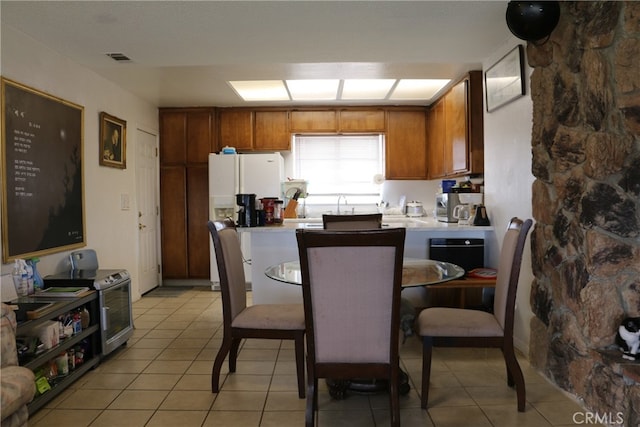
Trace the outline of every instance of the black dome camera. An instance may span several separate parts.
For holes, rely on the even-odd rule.
[[[559,1],[509,1],[506,13],[506,20],[509,30],[517,37],[523,40],[534,42],[548,37],[555,28],[559,20],[560,12]]]

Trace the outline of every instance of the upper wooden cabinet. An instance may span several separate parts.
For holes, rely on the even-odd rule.
[[[271,150],[273,151],[290,150],[290,145],[291,135],[289,131],[289,115],[288,111],[255,111],[255,122],[254,149],[258,151],[266,151]]]
[[[386,154],[386,179],[427,179],[426,111],[422,109],[405,111],[401,110],[387,111]]]
[[[433,179],[468,174],[484,173],[483,111],[482,88],[482,71],[472,71],[455,85],[441,98],[433,104],[428,113],[429,121],[429,178]]]
[[[290,114],[290,132],[338,132],[337,110],[293,110]]]
[[[384,132],[386,128],[385,125],[385,111],[382,109],[378,109],[374,110],[339,110],[339,117],[338,132]]]
[[[234,147],[238,150],[253,150],[253,133],[254,115],[253,111],[244,109],[220,109],[218,114],[219,126],[219,148],[226,146]]]
[[[218,149],[228,146],[236,148],[239,152],[260,151],[277,151],[290,149],[290,137],[287,110],[259,110],[239,108],[219,109],[218,117],[219,123],[219,144]]]
[[[442,98],[433,104],[427,114],[427,134],[428,156],[428,171],[430,177],[441,177],[446,176],[444,157],[445,145],[444,137],[445,135],[445,122],[444,118],[445,110],[445,100]]]
[[[213,108],[195,108],[191,109],[161,109],[159,113],[160,129],[160,164],[206,163],[208,154],[215,149],[214,136],[214,125],[215,117]]]

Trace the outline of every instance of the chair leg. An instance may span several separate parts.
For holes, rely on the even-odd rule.
[[[432,337],[426,336],[423,339],[423,355],[422,376],[421,399],[421,407],[426,410],[427,407],[428,397],[430,377],[432,354],[433,341]]]
[[[236,372],[236,363],[238,351],[239,346],[241,342],[241,338],[235,338],[235,337],[231,339],[231,345],[229,355],[229,371],[233,373]]]
[[[314,427],[315,423],[315,416],[317,409],[317,380],[314,373],[312,372],[312,368],[308,367],[307,377],[308,385],[306,393],[305,423],[305,427]]]
[[[399,376],[396,372],[395,375],[393,373],[390,379],[390,388],[389,392],[391,413],[390,412],[391,424],[392,427],[400,427],[400,417],[399,394]]]
[[[513,387],[514,383],[517,393],[517,406],[519,412],[524,412],[526,403],[526,392],[524,378],[515,354],[513,347],[507,345],[502,349],[505,361],[507,367],[508,381],[509,386]]]
[[[231,338],[224,336],[222,342],[221,346],[216,356],[213,366],[212,371],[211,384],[213,393],[219,393],[219,379],[222,365],[225,359],[231,348],[232,342]]]
[[[304,334],[305,333],[301,332],[295,336],[295,350],[296,366],[297,374],[298,388],[299,398],[305,398],[305,378],[304,353]]]

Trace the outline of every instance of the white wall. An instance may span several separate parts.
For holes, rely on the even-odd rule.
[[[490,113],[484,112],[485,186],[485,201],[490,219],[496,230],[495,236],[498,241],[489,243],[491,264],[497,265],[499,250],[508,221],[515,216],[522,218],[532,218],[532,186],[534,178],[531,172],[532,161],[531,144],[532,120],[532,101],[530,95],[529,77],[532,70],[527,66],[525,59],[526,92],[525,96]],[[514,338],[516,347],[528,355],[530,330],[530,321],[533,315],[530,304],[530,292],[533,275],[531,264],[530,237],[526,242],[517,298]],[[482,63],[485,71],[518,44],[525,44],[514,36]]]
[[[132,293],[135,299],[139,298],[137,283],[138,267],[138,241],[135,168],[136,129],[140,128],[158,136],[158,115],[156,107],[124,90],[93,72],[62,56],[16,30],[3,25],[1,31],[1,48],[2,58],[0,69],[2,76],[83,106],[84,110],[84,183],[86,242],[88,247],[96,250],[101,268],[121,268],[129,270],[132,276]],[[126,170],[103,167],[98,165],[99,129],[99,114],[102,110],[127,122]],[[62,252],[41,257],[38,269],[43,276],[61,271],[69,252]],[[130,196],[130,210],[120,210],[120,200],[122,193]],[[2,275],[10,274],[11,266],[7,264],[2,266]],[[11,278],[3,276],[3,281]]]

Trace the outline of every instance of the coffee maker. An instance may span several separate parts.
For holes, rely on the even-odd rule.
[[[238,212],[238,218],[237,227],[254,227],[258,225],[257,213],[255,205],[256,201],[256,194],[236,194],[236,204],[241,208]]]

